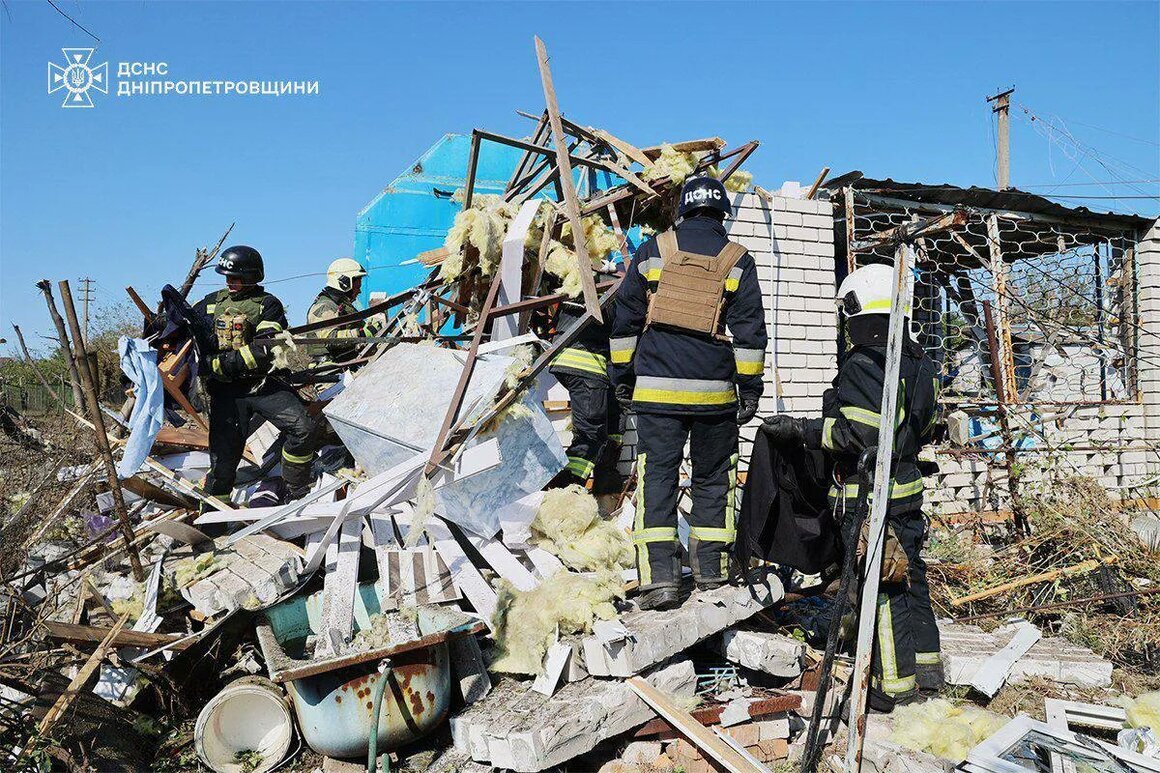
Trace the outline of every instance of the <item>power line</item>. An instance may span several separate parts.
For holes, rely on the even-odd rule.
[[[76,21],[57,6],[53,0],[46,0],[57,12],[75,26],[97,41],[98,44],[101,43],[101,39]]]
[[[1160,147],[1160,142],[1136,137],[1112,130],[1100,127],[1074,120],[1071,123],[1100,131],[1127,139],[1155,146]]]
[[[1060,187],[1071,187],[1113,184],[1126,185],[1130,184],[1151,183],[1160,183],[1160,179],[1140,179],[1136,180],[1117,180],[1071,183],[1061,182],[1057,183],[1027,184],[1021,184],[1019,188],[1051,187],[1055,188]]]
[[[1079,195],[1070,195],[1042,194],[1046,198],[1077,199],[1084,200],[1096,200],[1100,199],[1115,200],[1160,200],[1160,195],[1123,195],[1119,196],[1111,195],[1106,196],[1102,195],[1083,196]]]

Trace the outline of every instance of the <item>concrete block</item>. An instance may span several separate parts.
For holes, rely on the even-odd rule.
[[[723,632],[716,647],[728,661],[749,669],[763,672],[777,677],[792,678],[801,675],[804,662],[805,644],[796,640],[779,634],[761,631],[728,630]]]
[[[727,586],[709,591],[696,591],[679,609],[663,612],[644,611],[625,614],[621,621],[628,632],[628,638],[617,642],[605,643],[593,636],[582,638],[586,669],[594,676],[628,677],[669,658],[728,627],[748,618],[782,598],[784,591],[777,577],[768,574],[763,583],[747,587]]]
[[[1043,637],[1013,666],[1008,683],[1036,676],[1062,683],[1093,687],[1108,687],[1111,683],[1112,663],[1084,648],[1057,637]],[[953,684],[970,684],[977,670],[987,658],[1007,645],[1016,633],[1014,627],[1007,627],[988,633],[975,626],[941,622],[939,626],[943,660],[947,681]]]

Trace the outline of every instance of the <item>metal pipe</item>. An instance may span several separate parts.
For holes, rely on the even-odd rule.
[[[386,659],[380,664],[379,671],[380,677],[375,686],[374,690],[368,748],[368,758],[367,767],[368,773],[376,773],[378,768],[377,761],[378,729],[384,691],[390,679],[391,671],[390,660]],[[384,765],[384,773],[389,773],[389,759]]]

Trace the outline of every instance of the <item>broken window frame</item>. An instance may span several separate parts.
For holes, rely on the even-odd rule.
[[[1097,739],[1053,727],[1025,715],[1018,715],[995,733],[972,749],[958,769],[967,773],[1028,773],[1029,769],[1002,758],[1033,733],[1049,737],[1075,750],[1078,759],[1081,755],[1089,759],[1094,751],[1101,750],[1107,757],[1124,765],[1126,770],[1144,773],[1160,773],[1160,760],[1152,759]]]

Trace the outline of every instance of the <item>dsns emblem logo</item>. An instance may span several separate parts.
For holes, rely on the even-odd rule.
[[[93,108],[94,104],[88,92],[94,89],[104,94],[108,94],[108,62],[90,67],[89,62],[94,52],[94,48],[61,48],[66,63],[63,67],[52,62],[48,63],[48,93],[52,94],[63,89],[66,91],[62,105],[65,108]]]

